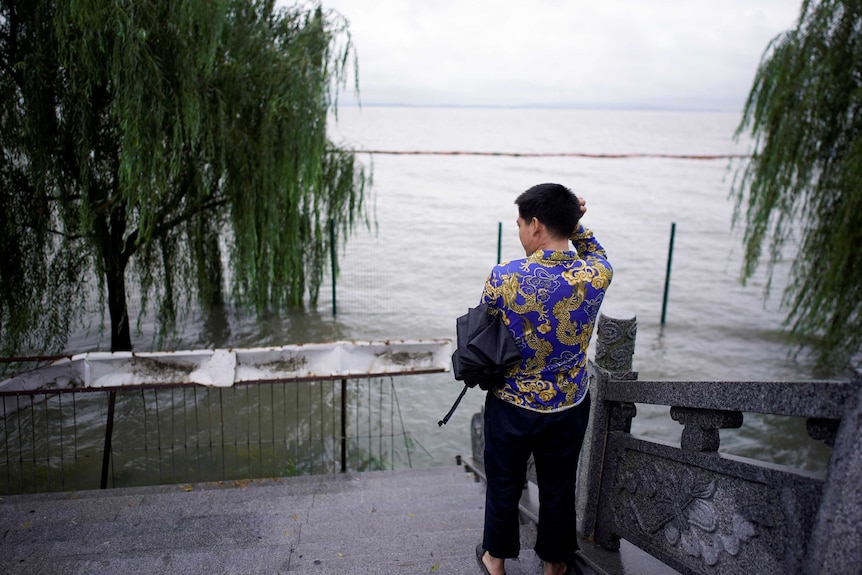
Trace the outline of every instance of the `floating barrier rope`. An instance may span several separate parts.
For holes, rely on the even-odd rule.
[[[742,154],[661,154],[649,153],[556,153],[502,152],[464,151],[425,151],[421,150],[409,151],[387,150],[356,150],[357,153],[364,153],[378,155],[432,155],[467,156],[514,157],[570,157],[608,159],[641,158],[657,158],[703,160],[734,159],[750,158],[752,155]]]

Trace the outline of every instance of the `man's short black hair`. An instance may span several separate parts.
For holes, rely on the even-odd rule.
[[[553,236],[563,238],[570,238],[578,223],[580,216],[580,206],[578,198],[571,190],[559,184],[551,183],[543,183],[530,188],[518,196],[515,202],[518,206],[520,217],[528,224],[534,216],[543,224]]]

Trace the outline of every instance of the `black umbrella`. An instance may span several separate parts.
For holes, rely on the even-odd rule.
[[[448,413],[438,424],[442,426],[448,421],[468,388],[479,386],[483,391],[501,386],[504,380],[504,375],[507,370],[521,361],[521,354],[510,333],[503,322],[501,313],[490,314],[487,304],[483,304],[469,309],[467,313],[456,320],[457,348],[452,356],[454,379],[465,382],[464,388]]]

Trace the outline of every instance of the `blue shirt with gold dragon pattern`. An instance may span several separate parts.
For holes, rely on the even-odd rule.
[[[599,309],[612,278],[613,270],[606,258],[605,251],[589,230],[579,225],[571,238],[576,251],[556,251],[538,250],[526,258],[503,263],[494,267],[484,287],[482,302],[502,312],[504,321],[521,351],[523,361],[508,372],[503,386],[492,391],[498,398],[520,407],[541,412],[560,411],[581,403],[587,391],[589,380],[587,372],[587,350]]]

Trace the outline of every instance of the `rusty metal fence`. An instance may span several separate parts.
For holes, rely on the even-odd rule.
[[[249,384],[223,388],[182,385],[109,390],[73,389],[1,392],[8,412],[0,421],[0,493],[7,494],[175,483],[246,480],[257,478],[410,467],[430,457],[404,427],[393,376]]]
[[[284,476],[401,468],[432,464],[432,457],[404,427],[395,381],[448,370],[449,340],[419,341],[341,342],[263,348],[139,353],[89,353],[58,359],[43,367],[0,382],[0,494],[250,479]]]

